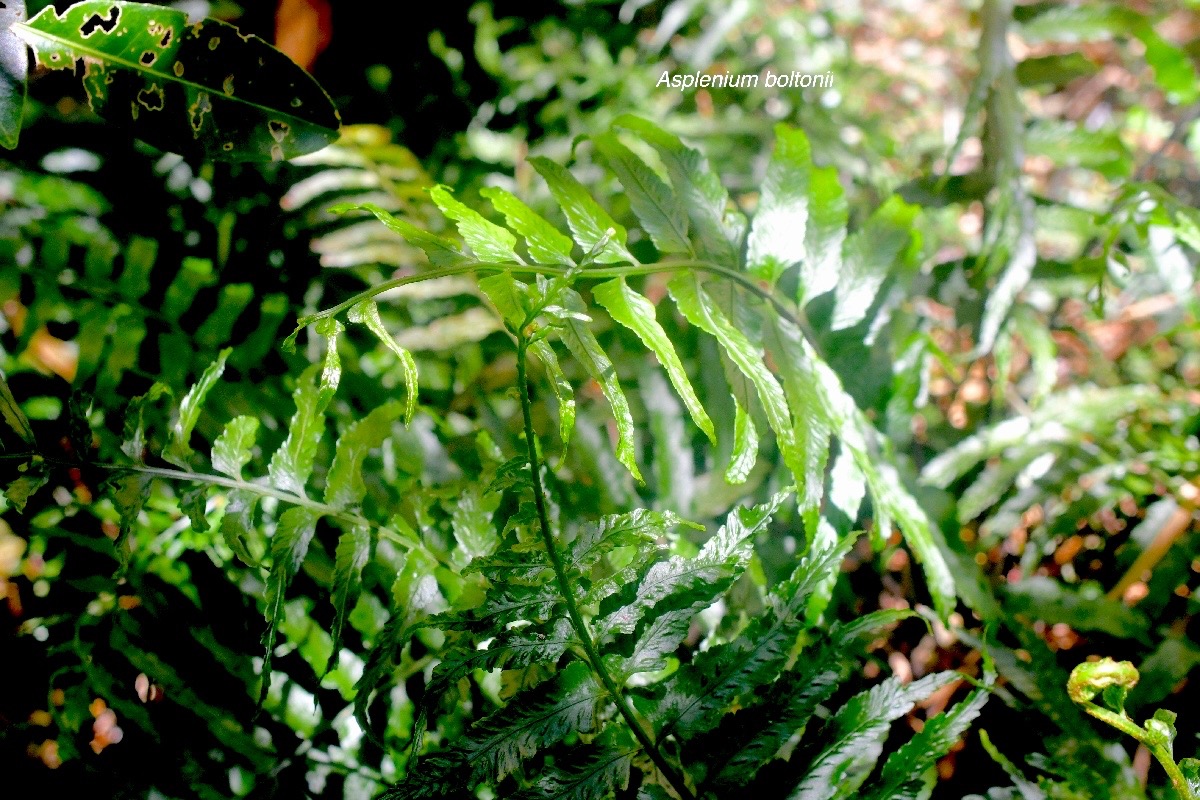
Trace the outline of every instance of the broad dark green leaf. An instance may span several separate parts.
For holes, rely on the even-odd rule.
[[[242,480],[242,470],[252,457],[252,450],[256,441],[259,424],[258,418],[243,415],[235,418],[228,423],[213,444],[211,457],[212,465],[215,470],[236,480]]]
[[[550,265],[574,265],[571,255],[573,244],[572,240],[559,232],[556,228],[512,194],[498,187],[483,187],[479,193],[489,200],[497,211],[503,215],[509,227],[524,238],[529,255],[535,263]]]
[[[615,368],[586,322],[575,316],[585,312],[586,305],[578,294],[568,288],[563,294],[563,303],[567,313],[561,317],[557,330],[560,338],[590,377],[597,381],[612,410],[618,429],[617,458],[639,482],[643,480],[637,465],[637,449],[634,432],[635,428],[627,400],[617,378]]]
[[[483,262],[500,263],[524,263],[515,253],[516,238],[510,231],[487,220],[480,214],[454,198],[447,187],[439,185],[430,190],[430,195],[434,202],[445,215],[456,222],[459,233],[478,259]]]
[[[4,375],[0,372],[0,415],[8,426],[27,444],[34,444],[35,440],[33,432],[28,419],[13,395]]]
[[[391,435],[394,422],[401,417],[405,407],[398,401],[389,401],[352,423],[337,440],[334,457],[327,476],[324,501],[328,505],[340,509],[361,503],[367,491],[362,472],[363,461],[370,451],[378,447]]]
[[[805,260],[811,172],[812,168],[810,145],[803,131],[780,124],[775,128],[776,142],[762,186],[758,207],[752,221],[747,241],[747,267],[751,274],[773,286],[786,269]]]
[[[660,179],[658,175],[612,133],[606,133],[592,139],[602,159],[615,174],[626,191],[632,210],[658,250],[663,253],[678,253],[692,255],[686,210],[669,186]]]
[[[637,263],[626,247],[627,233],[592,197],[585,187],[564,167],[544,157],[530,158],[529,163],[543,177],[567,219],[570,228],[585,257],[590,253],[595,263]]]
[[[26,19],[26,8],[24,0],[6,0],[0,7],[0,144],[10,150],[16,148],[21,130],[26,98],[28,61],[24,42],[11,30],[11,26]]]
[[[272,562],[265,593],[266,617],[269,623],[263,638],[265,651],[261,674],[262,678],[259,700],[259,706],[263,701],[270,686],[272,657],[274,653],[279,624],[283,621],[286,589],[304,561],[316,528],[318,516],[314,511],[300,507],[291,507],[280,516],[270,543],[271,558]]]
[[[356,525],[346,529],[339,539],[335,552],[333,604],[335,613],[331,629],[332,651],[326,668],[327,672],[335,668],[340,657],[341,643],[345,623],[361,592],[362,572],[369,558],[371,541],[368,528]]]
[[[83,83],[94,111],[122,120],[131,118],[136,135],[163,149],[199,154],[209,158],[242,161],[283,160],[323,148],[337,139],[340,119],[332,102],[315,80],[285,55],[254,35],[244,35],[231,25],[210,19],[191,25],[185,12],[160,6],[111,0],[83,0],[60,14],[50,5],[29,20],[11,29],[33,49],[39,66],[52,69],[74,69],[79,60],[85,64]]]
[[[406,400],[404,419],[406,425],[411,424],[418,402],[418,374],[415,360],[410,352],[399,344],[384,326],[375,303],[370,300],[366,300],[352,307],[347,318],[353,323],[363,324],[396,356],[404,376],[406,392]]]
[[[595,286],[592,291],[594,299],[607,310],[614,320],[633,331],[648,349],[656,355],[696,424],[715,445],[716,436],[712,422],[695,392],[674,346],[657,320],[655,306],[647,299],[629,287],[623,277]]]
[[[217,383],[224,371],[226,361],[232,350],[227,348],[219,353],[216,361],[208,366],[197,382],[182,399],[177,416],[171,427],[170,440],[163,452],[163,458],[183,468],[187,468],[189,458],[194,452],[190,445],[190,437],[199,417],[202,406],[209,392]]]

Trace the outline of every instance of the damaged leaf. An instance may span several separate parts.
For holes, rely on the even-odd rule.
[[[59,13],[49,5],[27,22],[14,23],[11,30],[34,50],[37,65],[52,69],[74,69],[77,62],[84,63],[83,81],[92,109],[113,120],[130,120],[135,135],[162,149],[217,159],[237,161],[283,160],[318,150],[337,139],[340,121],[332,101],[315,80],[284,54],[256,36],[241,33],[231,25],[210,18],[190,25],[184,12],[153,5],[109,0],[84,0]]]

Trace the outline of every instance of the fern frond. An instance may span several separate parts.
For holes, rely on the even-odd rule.
[[[628,783],[632,761],[638,750],[637,745],[627,742],[625,737],[610,736],[595,740],[592,744],[581,748],[586,751],[576,766],[555,766],[547,771],[536,784],[517,796],[521,800],[603,800],[614,790],[624,789]]]
[[[461,747],[474,784],[486,780],[500,780],[520,767],[521,763],[539,750],[552,746],[571,733],[590,733],[595,728],[597,707],[606,694],[595,681],[588,667],[580,662],[574,662],[562,670],[551,680],[518,696],[506,707],[483,719],[471,729],[471,739]]]
[[[807,764],[803,778],[790,793],[788,797],[806,800],[828,800],[832,798],[852,796],[868,777],[881,753],[892,722],[910,711],[916,704],[938,689],[960,678],[956,672],[941,672],[904,685],[896,677],[853,697],[835,714],[829,724],[828,743],[810,759],[803,759],[799,754],[793,755],[792,763]]]

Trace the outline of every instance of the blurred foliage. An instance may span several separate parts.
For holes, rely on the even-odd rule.
[[[1169,713],[1177,754],[1194,753],[1200,560],[1200,333],[1195,273],[1200,240],[1196,63],[1200,16],[1192,3],[800,2],[690,0],[445,4],[416,26],[401,7],[311,3],[284,25],[267,5],[208,4],[201,11],[267,37],[285,29],[350,124],[337,144],[284,165],[215,164],[161,152],[96,119],[72,75],[33,71],[21,145],[0,164],[0,440],[6,500],[0,524],[0,584],[7,604],[0,685],[0,787],[123,797],[373,797],[404,777],[409,754],[457,742],[555,671],[554,663],[473,674],[442,696],[435,679],[444,654],[479,639],[408,623],[481,603],[481,584],[463,569],[522,518],[520,487],[484,492],[523,445],[516,358],[497,307],[470,274],[401,284],[431,269],[422,250],[376,220],[327,212],[334,203],[372,204],[419,229],[458,241],[428,190],[439,183],[497,223],[490,201],[505,188],[562,231],[571,223],[535,171],[537,155],[566,166],[624,231],[629,253],[646,264],[676,256],[628,188],[609,136],[624,113],[651,120],[703,153],[739,213],[766,213],[778,122],[805,131],[816,183],[843,200],[811,205],[806,228],[832,231],[827,260],[784,271],[778,290],[805,310],[808,340],[846,390],[897,490],[915,497],[955,585],[942,620],[901,619],[837,662],[839,681],[795,749],[810,760],[852,697],[953,671],[982,677],[985,652],[999,675],[972,731],[955,730],[911,796],[1169,798],[1169,777],[1150,753],[1089,719],[1066,692],[1072,668],[1105,655],[1132,663],[1141,678],[1115,706],[1140,719]],[[561,375],[533,360],[533,423],[541,435],[551,513],[572,533],[601,518],[648,508],[702,523],[708,531],[794,480],[753,387],[730,394],[725,351],[668,303],[666,280],[652,275],[633,284],[651,303],[718,435],[715,448],[634,333],[586,291],[586,312],[628,400],[639,485],[617,459],[617,429],[602,385],[564,354]],[[935,598],[907,540],[859,485],[851,458],[836,444],[822,473],[821,528],[786,502],[759,536],[741,578],[700,614],[634,703],[744,634],[812,546],[865,528],[805,629],[809,648],[843,621],[882,610],[932,612]],[[666,89],[661,73],[766,73],[833,73],[832,89]],[[886,755],[897,758],[914,729],[935,732],[968,691],[959,680],[900,709]],[[380,324],[313,325],[281,349],[292,324],[389,281],[399,284],[376,297]],[[738,404],[745,400],[763,440],[743,483],[730,483]],[[531,782],[590,735],[576,732],[528,765]],[[669,180],[663,155],[617,130],[617,142]],[[700,553],[706,532],[666,534],[676,559]],[[723,751],[712,734],[666,756],[697,761]],[[568,397],[577,411],[570,445],[552,437]],[[734,309],[739,330],[760,332],[765,318],[747,303]],[[420,376],[419,412],[404,424],[412,366]],[[312,474],[296,475],[277,454],[300,448]],[[669,796],[649,779],[618,796]],[[260,634],[275,630],[267,681]],[[886,765],[869,784],[888,792]],[[516,792],[512,775],[491,796]],[[772,356],[769,380],[788,367]]]

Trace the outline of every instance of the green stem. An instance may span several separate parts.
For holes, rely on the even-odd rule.
[[[89,462],[87,466],[112,472],[131,472],[165,480],[203,483],[233,490],[241,490],[276,499],[282,502],[307,508],[323,516],[335,518],[351,525],[378,529],[381,535],[408,551],[414,546],[412,542],[361,516],[306,497],[289,493],[261,483],[255,483],[214,475],[167,468],[151,467],[143,465],[125,465]],[[77,466],[79,465],[45,458],[46,463],[62,466]]]
[[[1152,740],[1147,731],[1123,714],[1119,714],[1089,701],[1080,704],[1087,713],[1139,741],[1149,750],[1164,768],[1181,800],[1200,800],[1190,787],[1182,771],[1177,764],[1169,747],[1164,747],[1159,743]]]
[[[695,800],[695,795],[691,792],[682,776],[665,760],[654,741],[646,731],[603,662],[577,604],[562,557],[557,548],[549,519],[541,477],[536,436],[532,420],[532,405],[529,382],[526,369],[528,341],[523,330],[518,332],[517,375],[526,444],[536,508],[542,537],[575,633],[579,638],[587,660],[616,705],[640,745],[682,799]]]
[[[818,341],[802,311],[748,274],[713,263],[700,260],[680,260],[643,264],[602,267],[589,267],[575,273],[579,279],[602,279],[637,276],[685,270],[696,270],[728,279],[769,303],[783,316],[802,330],[814,348],[818,348]],[[362,302],[392,289],[426,280],[485,272],[510,272],[517,274],[560,276],[568,273],[569,267],[556,265],[533,265],[509,263],[469,262],[463,264],[392,279],[371,287],[328,309],[300,318],[297,324],[297,330],[324,318],[335,316]]]

